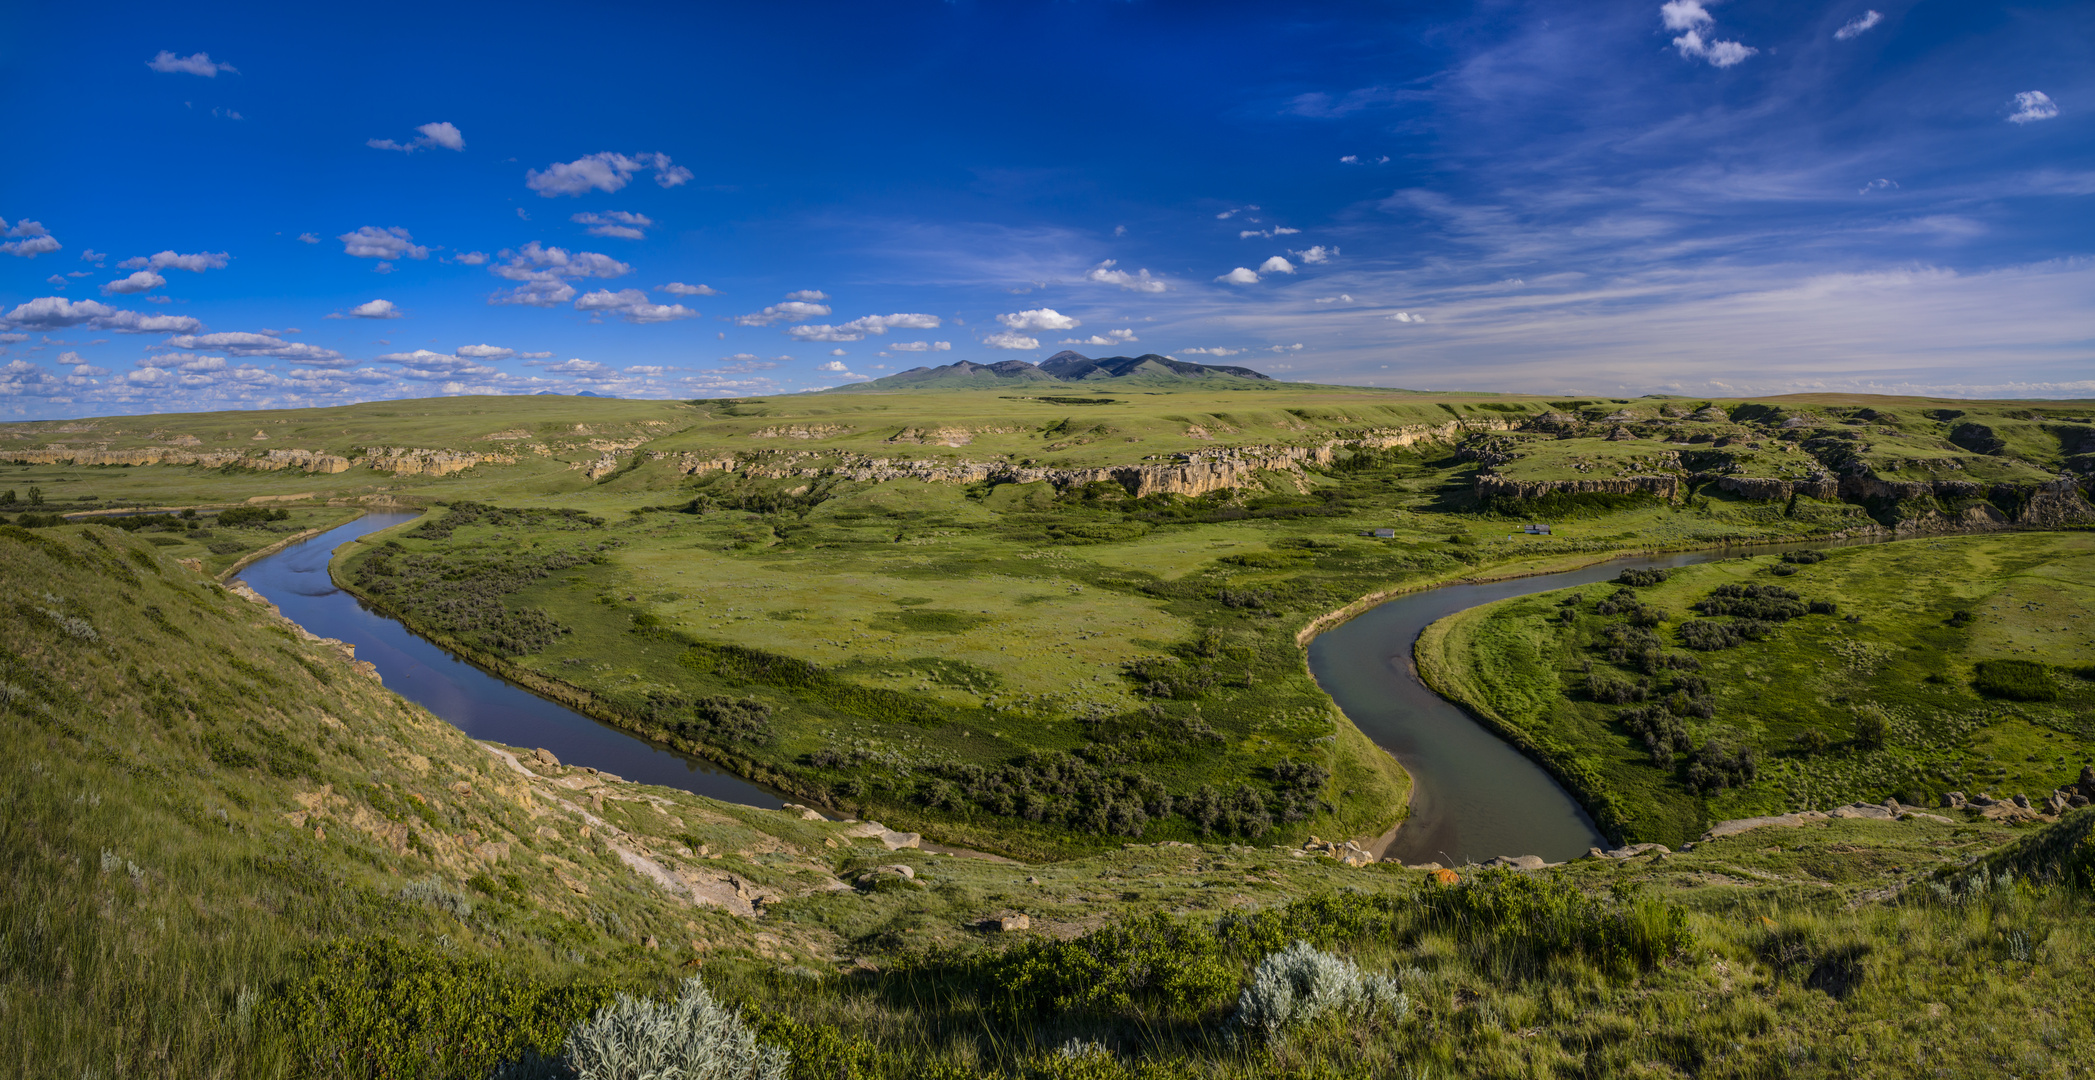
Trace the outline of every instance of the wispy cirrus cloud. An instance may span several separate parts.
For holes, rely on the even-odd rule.
[[[1882,21],[1883,17],[1881,13],[1872,9],[1844,24],[1834,32],[1834,39],[1842,41],[1848,41],[1872,29]]]

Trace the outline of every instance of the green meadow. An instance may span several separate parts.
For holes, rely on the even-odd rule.
[[[1694,838],[1709,821],[1888,799],[1932,807],[1947,793],[2044,796],[2073,780],[2095,753],[2095,534],[2074,532],[1941,537],[1812,552],[1801,562],[1764,554],[1687,567],[1654,584],[1608,584],[1518,598],[1461,612],[1431,627],[1418,644],[1419,667],[1436,688],[1515,735],[1564,775],[1579,778],[1581,799],[1627,840],[1677,844]],[[1768,624],[1764,635],[1719,648],[1697,649],[1695,627],[1737,624],[1751,615],[1702,613],[1695,608],[1725,587],[1784,590],[1796,596],[1805,613]],[[1752,777],[1696,783],[1695,759],[1709,748],[1756,759]],[[1676,729],[1658,749],[1644,735],[1659,708]]]

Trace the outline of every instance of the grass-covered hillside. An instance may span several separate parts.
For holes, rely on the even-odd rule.
[[[620,992],[665,1003],[695,974],[749,1048],[767,1048],[789,1079],[1651,1075],[1748,1076],[2072,1075],[2094,1015],[2085,992],[2095,809],[2040,829],[1977,818],[1830,821],[1744,833],[1674,855],[1592,860],[1533,874],[1436,875],[1386,864],[1355,870],[1293,848],[1237,843],[1137,843],[1079,860],[1032,866],[891,849],[852,826],[721,804],[474,742],[369,680],[331,643],[311,640],[135,536],[100,525],[0,531],[0,790],[0,1053],[10,1074],[28,1077],[558,1077],[566,1065],[639,1052],[632,1004],[607,1012]]]
[[[1418,642],[1419,668],[1432,684],[1512,735],[1568,781],[1604,825],[1629,840],[1678,844],[1715,820],[1889,798],[1931,806],[1949,792],[2044,798],[2095,759],[2095,532],[1940,537],[1728,560],[1663,572],[1629,572],[1621,582],[1523,597],[1465,611],[1434,625]]]

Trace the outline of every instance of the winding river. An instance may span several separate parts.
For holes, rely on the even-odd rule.
[[[373,662],[386,686],[476,738],[548,750],[567,763],[588,765],[633,781],[683,789],[720,800],[777,809],[786,799],[699,759],[682,755],[601,723],[491,675],[423,639],[334,585],[327,570],[333,550],[343,543],[415,519],[415,513],[373,513],[288,547],[245,568],[238,576],[291,619],[313,633],[355,645],[358,659]]]
[[[1538,855],[1551,862],[1574,858],[1605,841],[1581,806],[1540,766],[1421,683],[1412,662],[1413,644],[1426,625],[1463,609],[1514,596],[1605,581],[1626,567],[1673,567],[1732,557],[1736,549],[1621,558],[1566,572],[1485,583],[1451,585],[1394,598],[1313,639],[1308,649],[1311,673],[1350,718],[1409,771],[1414,781],[1410,816],[1382,852],[1410,863],[1466,864],[1502,855]],[[239,573],[246,583],[311,632],[352,643],[359,658],[374,663],[386,686],[477,738],[549,750],[566,762],[589,765],[634,781],[675,787],[726,801],[775,809],[786,801],[777,793],[607,725],[496,678],[425,640],[333,585],[327,567],[335,547],[415,518],[413,513],[374,513],[272,554]],[[1784,547],[1829,547],[1824,542]]]

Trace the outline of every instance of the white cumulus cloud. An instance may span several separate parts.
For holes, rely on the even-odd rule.
[[[655,222],[642,214],[619,211],[585,212],[572,215],[571,221],[589,226],[588,231],[591,235],[639,240],[645,238],[644,229],[654,226]]]
[[[1340,254],[1340,249],[1334,246],[1328,247],[1321,245],[1316,245],[1307,249],[1290,252],[1303,264],[1316,264],[1326,262]]]
[[[1071,330],[1081,325],[1080,321],[1049,308],[1040,308],[1011,313],[1000,314],[996,316],[998,322],[1013,331],[1034,330]]]
[[[336,319],[341,318],[355,318],[385,320],[401,318],[403,314],[390,300],[375,299],[344,311],[328,315],[326,318]]]
[[[1220,347],[1195,347],[1179,351],[1184,355],[1206,355],[1222,357],[1237,355],[1246,350]]]
[[[484,360],[493,359],[505,359],[518,355],[513,349],[484,344],[463,346],[453,351],[459,357]]]
[[[177,349],[222,351],[235,356],[263,356],[280,358],[294,363],[325,367],[345,367],[355,363],[334,350],[283,340],[279,335],[244,332],[228,332],[205,334],[181,334],[167,339],[166,346]]]
[[[214,78],[219,71],[238,73],[237,69],[227,63],[211,61],[207,53],[199,52],[187,57],[181,57],[168,50],[163,50],[145,63],[151,70],[162,73],[184,73]]]
[[[1427,319],[1421,314],[1406,312],[1399,312],[1387,317],[1389,320],[1404,323],[1423,323]]]
[[[660,290],[678,296],[713,296],[720,295],[718,291],[704,284],[688,284],[680,282],[673,282],[659,286]]]
[[[1013,350],[1025,350],[1038,349],[1040,345],[1039,339],[1014,331],[1003,331],[989,335],[983,342],[993,348]]]
[[[645,324],[678,320],[697,316],[699,312],[677,304],[664,305],[651,302],[643,290],[629,288],[617,291],[599,290],[588,293],[575,301],[576,310],[613,314],[630,323]]]
[[[224,252],[215,253],[205,252],[181,254],[168,249],[152,255],[134,257],[117,264],[124,269],[148,269],[152,270],[179,269],[195,273],[201,273],[208,269],[223,269],[228,265],[229,255]]]
[[[1723,41],[1704,37],[1704,30],[1714,27],[1714,19],[1705,8],[1704,0],[1669,0],[1661,6],[1660,13],[1665,29],[1682,33],[1671,42],[1683,58],[1703,60],[1718,68],[1728,68],[1756,54],[1759,50],[1736,41]]]
[[[2014,101],[2017,111],[2008,117],[2009,122],[2021,124],[2054,118],[2059,115],[2059,108],[2048,95],[2040,91],[2017,92]]]
[[[22,220],[9,227],[4,219],[0,219],[0,233],[15,239],[0,244],[0,251],[20,257],[33,258],[41,254],[59,250],[62,246],[41,223],[29,220]]]
[[[1167,287],[1163,280],[1153,276],[1145,267],[1132,274],[1116,268],[1116,260],[1105,260],[1087,272],[1086,279],[1093,282],[1113,285],[1130,291],[1157,293],[1165,291]]]
[[[632,157],[613,152],[602,152],[565,163],[555,163],[542,170],[527,170],[527,187],[543,197],[580,196],[593,189],[611,193],[626,187],[635,172],[652,169],[658,184],[666,188],[680,185],[694,178],[691,170],[673,165],[668,154],[644,153]]]
[[[829,295],[821,290],[803,289],[786,294],[786,300],[816,302],[829,300]]]
[[[1215,282],[1237,285],[1241,285],[1257,283],[1260,279],[1257,273],[1247,267],[1237,267],[1226,273],[1215,278]]]
[[[36,298],[17,306],[0,319],[0,327],[46,331],[84,325],[91,329],[111,330],[124,333],[193,333],[205,328],[199,320],[188,316],[153,316],[111,307],[92,300],[72,301],[53,296]]]
[[[462,134],[456,126],[448,122],[434,122],[417,127],[419,137],[402,144],[391,139],[371,139],[365,144],[371,148],[412,153],[418,150],[432,148],[442,148],[460,152],[466,147]]]
[[[833,312],[827,305],[799,300],[789,300],[779,304],[768,306],[759,312],[739,316],[734,320],[738,326],[766,326],[781,322],[802,322],[812,318],[827,316]],[[804,292],[795,295],[811,295]],[[820,292],[812,295],[821,296]]]
[[[1254,237],[1269,238],[1300,233],[1300,229],[1276,226],[1268,229],[1260,230],[1239,230],[1239,240]]]
[[[557,247],[544,247],[534,240],[518,252],[505,250],[497,254],[506,261],[490,267],[491,274],[522,283],[512,290],[491,294],[489,304],[552,307],[576,298],[576,290],[564,278],[614,278],[632,272],[631,266],[600,253],[571,252]]]
[[[890,344],[886,348],[893,351],[911,352],[946,351],[951,350],[951,343],[943,341],[915,341],[911,342],[898,342]]]
[[[167,280],[160,275],[146,270],[139,270],[122,279],[112,281],[104,285],[101,290],[104,295],[119,295],[141,293],[164,286]]]
[[[1883,16],[1877,10],[1866,10],[1864,14],[1848,22],[1835,31],[1834,38],[1843,41],[1850,40],[1871,29],[1882,21]]]
[[[404,257],[420,260],[428,258],[429,248],[412,243],[411,233],[403,227],[382,228],[364,225],[353,232],[338,235],[336,239],[344,243],[344,253],[356,257],[383,260],[393,260]]]
[[[1258,269],[1259,273],[1264,274],[1277,273],[1292,274],[1296,272],[1295,266],[1282,256],[1277,255],[1271,257],[1262,263]]]

